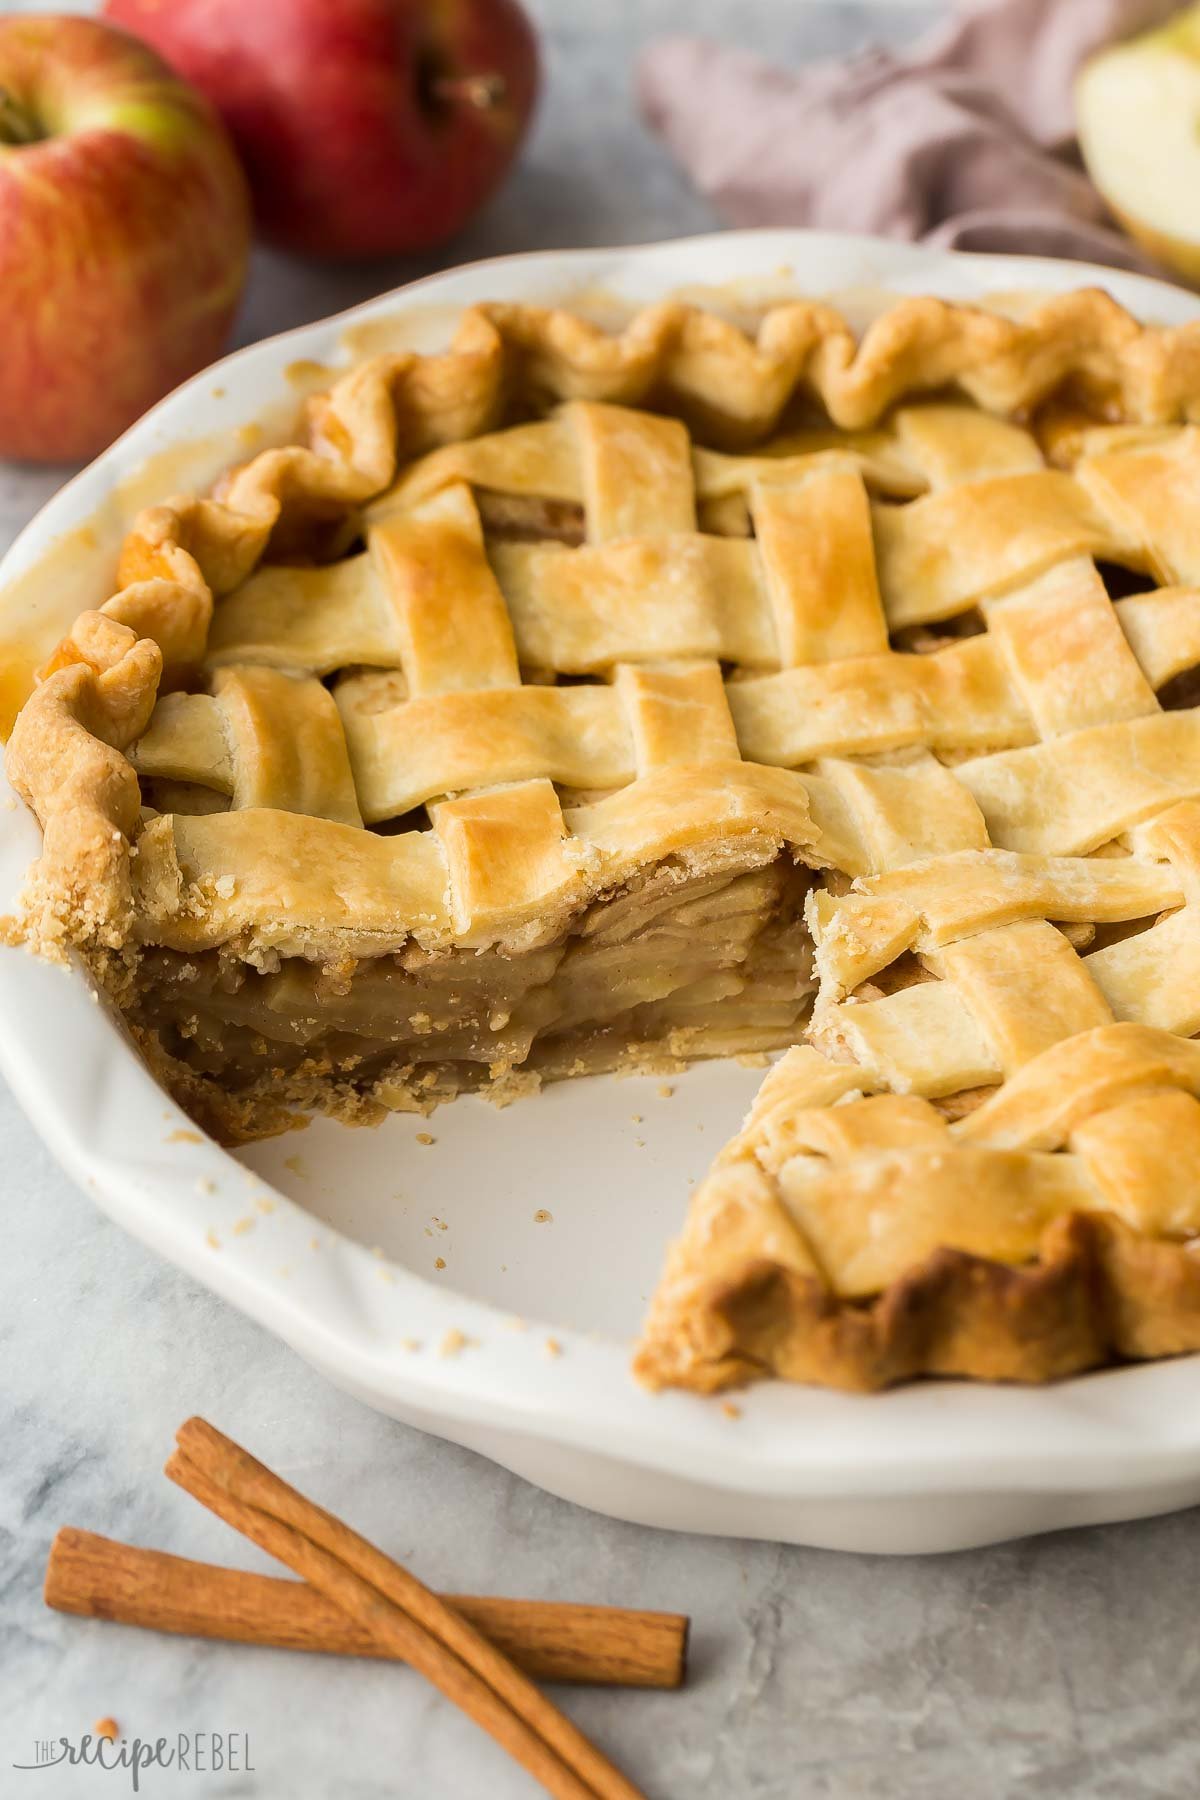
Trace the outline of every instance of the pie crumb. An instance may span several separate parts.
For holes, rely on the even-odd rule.
[[[410,1336],[401,1338],[400,1343],[402,1349],[409,1352],[415,1352],[421,1349],[421,1340]]]
[[[210,1177],[199,1177],[196,1183],[196,1190],[199,1194],[207,1196],[216,1192],[216,1184]]]
[[[474,1346],[477,1341],[469,1337],[457,1328],[452,1328],[446,1332],[439,1347],[439,1354],[446,1358],[456,1356],[466,1348]]]
[[[559,1358],[562,1354],[562,1346],[559,1340],[552,1336],[547,1336],[544,1342],[544,1348],[547,1355],[552,1358]]]
[[[643,1123],[643,1115],[639,1113],[634,1113],[630,1115],[631,1122],[638,1124]]]
[[[726,1417],[732,1419],[739,1419],[742,1415],[742,1408],[732,1401],[726,1401],[722,1403],[721,1410]]]
[[[93,1736],[112,1742],[116,1741],[119,1735],[119,1728],[114,1718],[110,1716],[106,1716],[97,1720],[93,1726]]]
[[[252,1215],[245,1215],[237,1220],[231,1228],[234,1235],[243,1235],[253,1229],[256,1222]]]
[[[661,1083],[658,1088],[658,1094],[664,1098],[669,1098],[673,1096],[675,1091],[674,1086],[668,1083]]]
[[[435,1258],[434,1267],[438,1270],[444,1270],[446,1266],[445,1258],[439,1257]]]
[[[433,1145],[436,1141],[435,1137],[429,1132],[420,1132],[416,1134],[416,1142],[421,1145],[426,1146]]]
[[[553,1222],[553,1216],[551,1212],[544,1208],[539,1208],[533,1215],[534,1222],[541,1223]]]
[[[169,1133],[165,1141],[171,1143],[201,1144],[203,1140],[202,1135],[192,1130],[178,1128]]]
[[[207,1244],[211,1249],[218,1250],[222,1247],[216,1232],[211,1228],[207,1231],[205,1240]]]
[[[269,1214],[275,1210],[275,1201],[268,1196],[263,1196],[256,1198],[255,1203],[257,1209],[260,1213]]]

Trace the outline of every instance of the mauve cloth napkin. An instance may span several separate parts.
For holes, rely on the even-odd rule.
[[[1101,200],[1070,153],[1073,132],[1072,79],[1084,60],[1099,47],[1154,26],[1179,9],[1180,0],[976,0],[906,55],[872,48],[841,61],[783,69],[750,52],[695,38],[669,38],[649,45],[640,58],[637,81],[641,111],[720,215],[737,225],[790,225],[872,233],[962,249],[1062,256],[1160,272],[1113,224]]]

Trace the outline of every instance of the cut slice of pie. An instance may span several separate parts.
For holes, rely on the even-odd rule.
[[[1039,1380],[1110,1359],[1200,1348],[1200,1048],[1200,886],[1200,499],[1200,328],[1145,330],[1102,293],[1050,299],[1020,320],[928,299],[900,301],[857,341],[834,311],[800,302],[768,311],[753,338],[714,314],[664,303],[610,337],[571,313],[499,304],[468,312],[447,354],[384,356],[354,369],[309,409],[304,441],[235,469],[211,497],[178,499],[144,513],[123,549],[115,598],[76,621],[16,722],[7,768],[45,830],[21,929],[43,952],[80,952],[168,1086],[227,1140],[278,1130],[313,1107],[364,1121],[480,1087],[505,1100],[552,1077],[783,1050],[743,1130],[697,1194],[637,1354],[644,1379],[708,1389],[763,1374],[871,1387],[924,1371]]]

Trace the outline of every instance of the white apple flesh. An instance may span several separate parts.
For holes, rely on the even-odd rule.
[[[1080,146],[1088,172],[1107,205],[1131,236],[1160,261],[1192,284],[1200,284],[1200,8],[1193,8],[1160,29],[1100,53],[1086,64],[1075,83],[1076,119]]]

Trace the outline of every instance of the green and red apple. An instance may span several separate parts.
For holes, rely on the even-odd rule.
[[[537,37],[516,0],[170,0],[106,0],[105,16],[144,37],[219,109],[248,171],[262,234],[289,249],[326,257],[359,258],[426,249],[452,236],[496,190],[517,153],[533,110],[538,84]]]
[[[234,315],[246,273],[251,223],[247,186],[225,132],[203,98],[185,85],[151,49],[121,31],[85,17],[0,16],[0,293],[3,297],[3,329],[0,333],[0,457],[72,462],[96,453],[164,393],[220,354]]]

